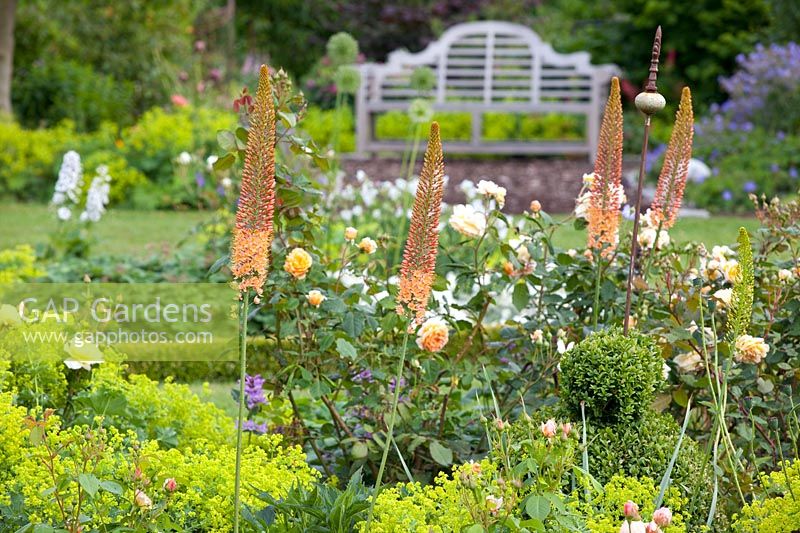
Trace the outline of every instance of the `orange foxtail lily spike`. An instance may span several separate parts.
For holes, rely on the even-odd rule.
[[[612,80],[609,95],[601,125],[597,153],[594,170],[594,179],[590,188],[591,193],[589,207],[587,212],[588,228],[588,247],[602,251],[603,256],[610,256],[617,244],[620,218],[620,208],[623,198],[623,189],[621,185],[623,136],[623,119],[619,80],[615,76]]]
[[[260,72],[259,82],[250,117],[250,128],[247,141],[240,197],[238,204],[231,251],[231,270],[241,293],[253,288],[260,295],[265,282],[270,259],[270,253],[273,237],[273,222],[275,199],[275,160],[276,126],[274,103],[268,67],[262,64]]]
[[[420,325],[424,318],[435,274],[436,257],[438,249],[439,225],[441,206],[444,190],[444,163],[438,122],[432,122],[429,138],[413,206],[410,226],[400,271],[397,313],[404,316],[407,311],[412,314],[415,322]]]
[[[689,163],[692,153],[693,131],[693,115],[691,93],[689,87],[684,87],[676,117],[675,123],[665,155],[652,206],[653,218],[653,223],[659,224],[665,229],[671,228],[676,221],[682,200],[689,169]]]

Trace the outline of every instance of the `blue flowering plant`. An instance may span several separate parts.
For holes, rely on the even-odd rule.
[[[740,54],[737,58],[738,70],[731,76],[720,80],[721,87],[729,96],[725,102],[711,106],[709,115],[695,127],[695,143],[694,156],[708,167],[708,171],[696,173],[687,188],[687,198],[699,206],[718,211],[733,212],[749,212],[751,204],[748,197],[752,194],[770,196],[793,194],[798,191],[800,172],[800,138],[796,133],[800,124],[800,44],[790,43],[784,45],[757,46],[750,54]],[[653,152],[650,157],[657,160],[661,154]]]

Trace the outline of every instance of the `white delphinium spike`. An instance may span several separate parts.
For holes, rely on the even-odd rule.
[[[52,204],[58,207],[57,214],[60,220],[68,220],[72,214],[71,208],[67,203],[76,204],[79,202],[79,197],[81,189],[83,185],[83,172],[80,157],[78,153],[74,151],[68,151],[64,156],[55,187],[52,200]]]
[[[80,221],[85,221],[98,222],[106,210],[105,208],[109,201],[109,196],[111,177],[108,173],[108,166],[102,165],[97,168],[97,176],[94,177],[87,193],[85,209],[80,216]]]

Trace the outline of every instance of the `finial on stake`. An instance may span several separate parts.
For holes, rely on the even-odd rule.
[[[662,34],[660,24],[655,34],[648,77],[645,90],[637,95],[635,99],[635,105],[645,116],[643,141],[636,197],[629,269],[626,288],[626,295],[625,312],[623,322],[623,333],[627,335],[629,327],[631,308],[632,288],[636,259],[638,251],[638,237],[643,185],[651,121],[652,115],[664,108],[666,104],[665,98],[657,92],[657,78]]]
[[[647,84],[645,88],[645,92],[657,92],[657,88],[656,83],[660,53],[661,43],[661,26],[659,25],[656,32],[652,49],[652,55]]]
[[[643,113],[649,117],[664,108],[666,104],[664,97],[658,93],[656,82],[658,73],[658,68],[661,46],[661,38],[662,34],[660,25],[657,27],[653,44],[649,72],[646,85],[644,91],[635,97],[635,106]]]

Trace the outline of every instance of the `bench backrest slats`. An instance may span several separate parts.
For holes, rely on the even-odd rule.
[[[371,112],[391,109],[420,97],[431,100],[435,108],[452,110],[461,108],[473,113],[473,120],[480,120],[480,112],[528,105],[530,111],[562,109],[569,113],[581,108],[587,116],[587,135],[596,134],[597,115],[602,112],[601,92],[617,69],[612,65],[592,66],[588,52],[565,54],[557,53],[535,33],[527,27],[500,21],[483,21],[456,25],[447,30],[438,41],[433,42],[424,51],[414,54],[398,50],[390,54],[386,64],[366,64],[361,66],[362,83],[357,102],[358,106],[359,150],[363,148],[362,144],[370,142]],[[421,93],[410,86],[411,74],[418,68],[430,68],[436,82],[432,90]],[[596,139],[589,138],[586,145],[589,152],[593,152]],[[480,128],[473,124],[473,133],[480,134]],[[473,145],[481,145],[480,139],[473,139]]]

